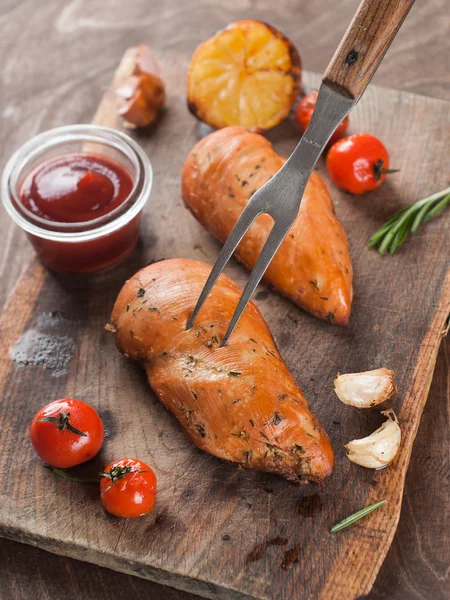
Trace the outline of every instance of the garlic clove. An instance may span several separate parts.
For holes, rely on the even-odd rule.
[[[156,120],[165,102],[165,87],[160,75],[160,71],[155,57],[150,48],[144,44],[127,50],[115,74],[113,86],[115,91],[118,114],[124,119],[125,126],[131,128],[148,126]]]
[[[353,440],[345,446],[348,452],[347,456],[350,461],[367,468],[380,469],[387,467],[390,462],[394,459],[398,452],[401,440],[401,430],[396,416],[392,408],[381,413],[389,418],[374,432],[370,436],[360,439]]]
[[[396,391],[396,386],[393,380],[394,375],[394,371],[384,368],[369,371],[339,375],[334,379],[334,386],[336,394],[343,403],[359,408],[369,408],[377,405],[383,402],[392,396]]]

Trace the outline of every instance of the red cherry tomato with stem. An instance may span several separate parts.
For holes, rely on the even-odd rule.
[[[316,105],[318,95],[318,91],[313,91],[302,98],[302,99],[297,106],[295,112],[295,120],[303,134],[304,133],[310,121]],[[347,116],[338,126],[328,142],[328,147],[329,147],[343,136],[347,131],[349,124],[349,117]]]
[[[98,414],[91,406],[79,400],[67,398],[52,402],[40,409],[33,419],[30,428],[30,437],[35,450],[42,460],[57,468],[69,468],[92,459],[99,451],[103,442],[104,434],[103,424]]]
[[[142,516],[148,513],[153,509],[156,493],[156,476],[152,469],[145,463],[136,459],[126,458],[114,462],[107,466],[101,477],[100,489],[102,502],[105,509],[111,514],[118,517],[131,518]]]
[[[399,170],[389,168],[389,154],[383,143],[371,134],[359,133],[344,138],[335,143],[329,150],[326,161],[328,172],[334,184],[344,190],[353,194],[362,194],[378,187],[385,179],[387,173],[394,173]]]

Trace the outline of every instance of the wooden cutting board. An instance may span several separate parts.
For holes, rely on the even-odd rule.
[[[240,470],[198,450],[150,391],[143,372],[117,353],[112,336],[103,331],[116,296],[126,278],[150,261],[173,257],[187,257],[213,263],[220,247],[184,209],[180,196],[180,172],[184,160],[194,143],[208,131],[187,112],[184,93],[187,60],[161,63],[169,94],[167,112],[155,128],[134,135],[150,154],[155,174],[154,189],[143,220],[142,243],[124,264],[106,273],[87,277],[64,277],[49,273],[34,259],[20,278],[1,317],[0,409],[0,535],[212,598],[305,599],[343,600],[368,593],[389,547],[399,519],[404,481],[413,443],[430,385],[438,349],[450,308],[449,213],[424,227],[394,257],[382,257],[366,248],[367,239],[396,209],[448,185],[447,145],[450,103],[372,86],[352,114],[351,131],[371,131],[382,139],[390,150],[393,166],[402,169],[378,190],[364,197],[353,197],[331,188],[337,212],[349,237],[355,274],[355,296],[350,327],[340,329],[318,321],[261,285],[255,299],[270,326],[282,354],[333,441],[337,462],[335,471],[324,487],[297,487],[275,476]],[[159,487],[155,511],[138,520],[118,520],[103,512],[96,487],[61,480],[40,465],[28,439],[28,425],[39,406],[64,395],[81,398],[95,406],[104,420],[107,436],[99,457],[77,470],[82,476],[99,470],[112,460],[133,455],[149,462],[157,473]],[[388,403],[398,412],[403,434],[401,451],[394,465],[383,471],[364,470],[345,459],[344,443],[372,432],[382,421],[378,409],[362,412],[340,404],[332,389],[336,372],[351,372],[384,366],[395,370],[399,393]],[[360,508],[384,497],[388,504],[352,528],[330,535],[330,526]],[[289,120],[268,135],[278,151],[287,156],[300,136]],[[117,127],[112,96],[106,93],[94,122]],[[234,262],[227,271],[241,285],[248,274]],[[318,75],[305,74],[306,89],[318,86]],[[327,178],[323,162],[318,172]]]

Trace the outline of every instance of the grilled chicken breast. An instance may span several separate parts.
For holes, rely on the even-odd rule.
[[[313,315],[339,325],[348,325],[352,299],[352,267],[346,235],[340,223],[334,214],[332,200],[326,185],[319,175],[313,172],[306,187],[298,216],[267,270],[264,279],[279,292]],[[182,194],[185,204],[195,217],[215,238],[224,243],[252,195],[270,179],[284,164],[285,159],[276,154],[268,140],[259,134],[250,133],[243,127],[235,126],[218,130],[198,142],[186,160],[182,176]],[[273,225],[272,218],[268,214],[258,217],[235,252],[235,257],[249,269],[253,268]]]
[[[186,331],[186,324],[212,267],[200,262],[183,259],[170,259],[147,266],[126,282],[117,298],[107,330],[114,332],[118,349],[128,357],[142,362],[151,388],[164,405],[174,414],[194,443],[203,450],[225,460],[235,462],[249,468],[275,473],[295,482],[321,482],[332,472],[334,461],[332,447],[325,431],[311,411],[303,394],[281,357],[266,323],[256,306],[250,301],[226,347],[219,347],[242,291],[228,276],[222,275],[209,296],[191,329]]]

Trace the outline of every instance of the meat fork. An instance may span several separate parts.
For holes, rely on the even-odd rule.
[[[261,188],[253,195],[244,209],[224,245],[202,291],[194,310],[187,323],[187,329],[191,328],[206,298],[238,245],[256,218],[263,213],[269,214],[274,220],[273,226],[248,280],[221,344],[226,344],[248,302],[297,216],[305,187],[319,157],[337,127],[359,100],[415,0],[363,0],[323,76],[315,109],[309,124],[298,145],[281,169]]]

